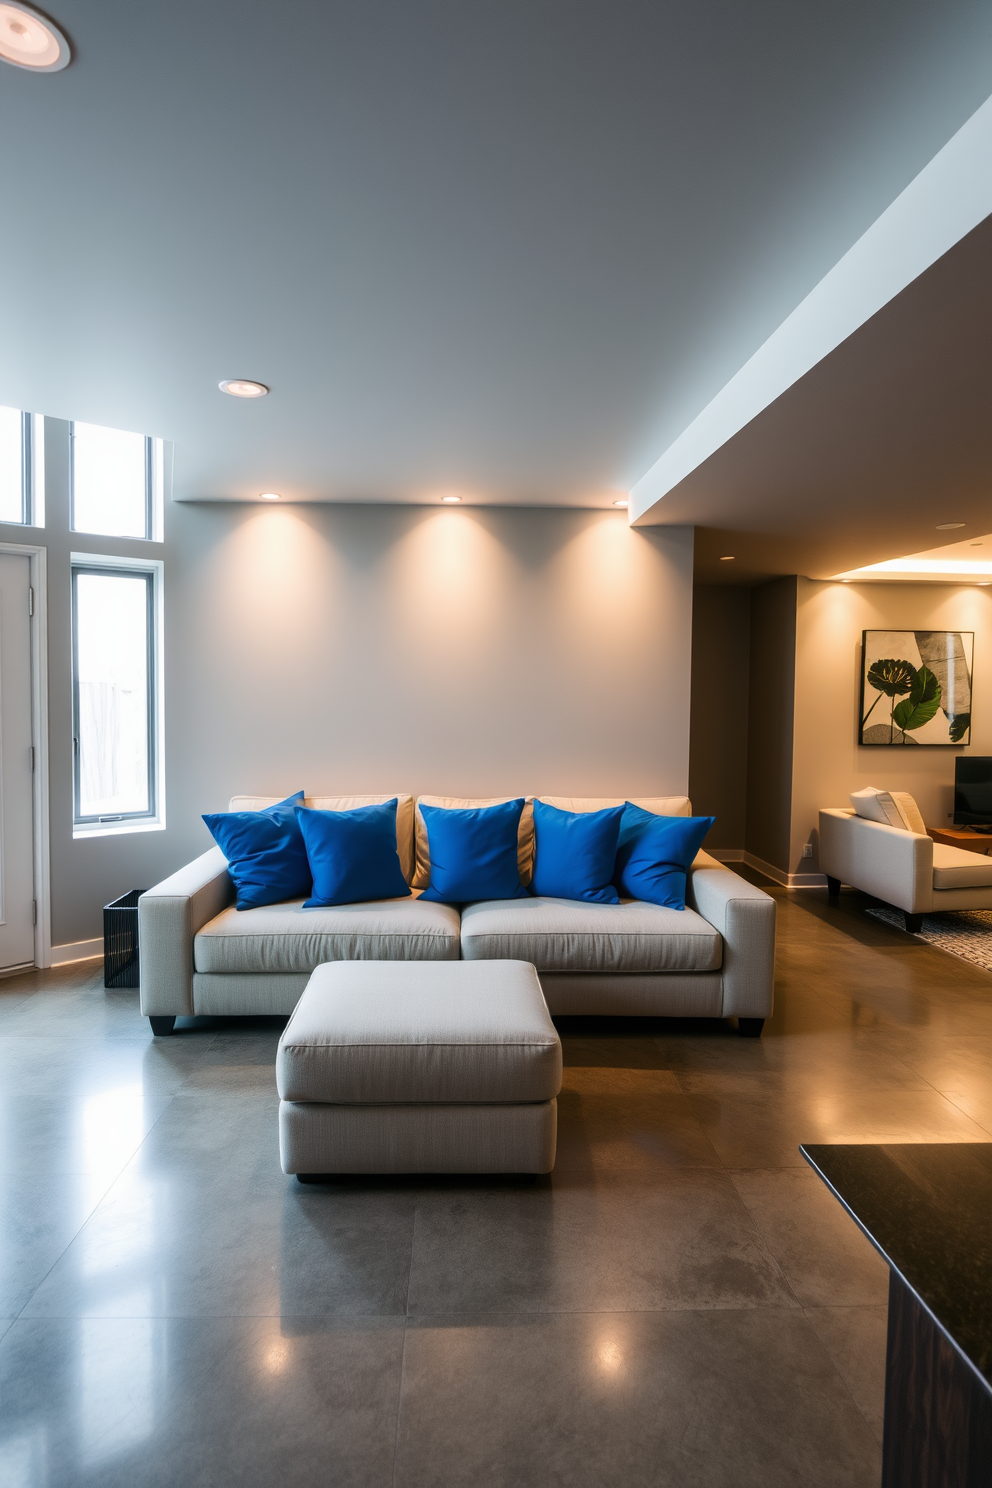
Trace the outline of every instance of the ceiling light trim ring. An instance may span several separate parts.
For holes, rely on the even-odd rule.
[[[271,388],[253,379],[243,378],[222,379],[218,385],[219,389],[227,395],[237,398],[250,400],[267,396]]]
[[[68,40],[61,30],[47,15],[21,0],[0,0],[0,59],[17,68],[34,73],[50,73],[64,70],[73,58]]]

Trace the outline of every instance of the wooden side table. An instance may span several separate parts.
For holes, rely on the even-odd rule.
[[[937,828],[927,827],[928,833],[936,843],[956,847],[987,856],[992,848],[992,835],[977,832],[964,828]]]

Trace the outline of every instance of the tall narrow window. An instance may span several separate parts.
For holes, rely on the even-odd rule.
[[[83,831],[123,825],[157,824],[160,820],[157,589],[160,568],[93,560],[73,561],[72,578],[75,825]]]
[[[43,418],[8,407],[0,407],[0,523],[41,525],[43,497]]]
[[[75,421],[72,426],[71,524],[74,531],[143,539],[157,539],[162,482],[162,441],[138,434]]]

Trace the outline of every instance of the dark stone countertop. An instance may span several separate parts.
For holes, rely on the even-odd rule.
[[[845,1207],[892,1268],[918,1297],[945,1333],[992,1390],[992,1143],[926,1144],[802,1145],[799,1150]]]

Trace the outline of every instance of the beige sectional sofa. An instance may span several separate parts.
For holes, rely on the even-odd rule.
[[[356,959],[386,961],[517,960],[535,965],[551,1014],[737,1017],[742,1032],[756,1036],[773,1006],[775,901],[702,851],[691,869],[684,912],[632,900],[610,905],[537,897],[454,906],[423,901],[418,895],[430,880],[426,833],[417,803],[465,807],[493,801],[399,796],[396,840],[401,866],[414,891],[410,898],[305,910],[301,900],[238,912],[223,853],[216,847],[147,892],[139,901],[141,1008],[157,1033],[171,1032],[177,1015],[291,1014],[313,970],[324,962]],[[533,863],[533,814],[529,804],[521,820],[518,854],[522,881],[528,884]],[[307,798],[314,809],[340,810],[390,800],[390,795]],[[663,815],[690,815],[688,798],[630,798],[645,809]],[[597,810],[622,803],[622,798],[539,798],[568,810]],[[281,797],[233,797],[231,810],[262,809]]]

